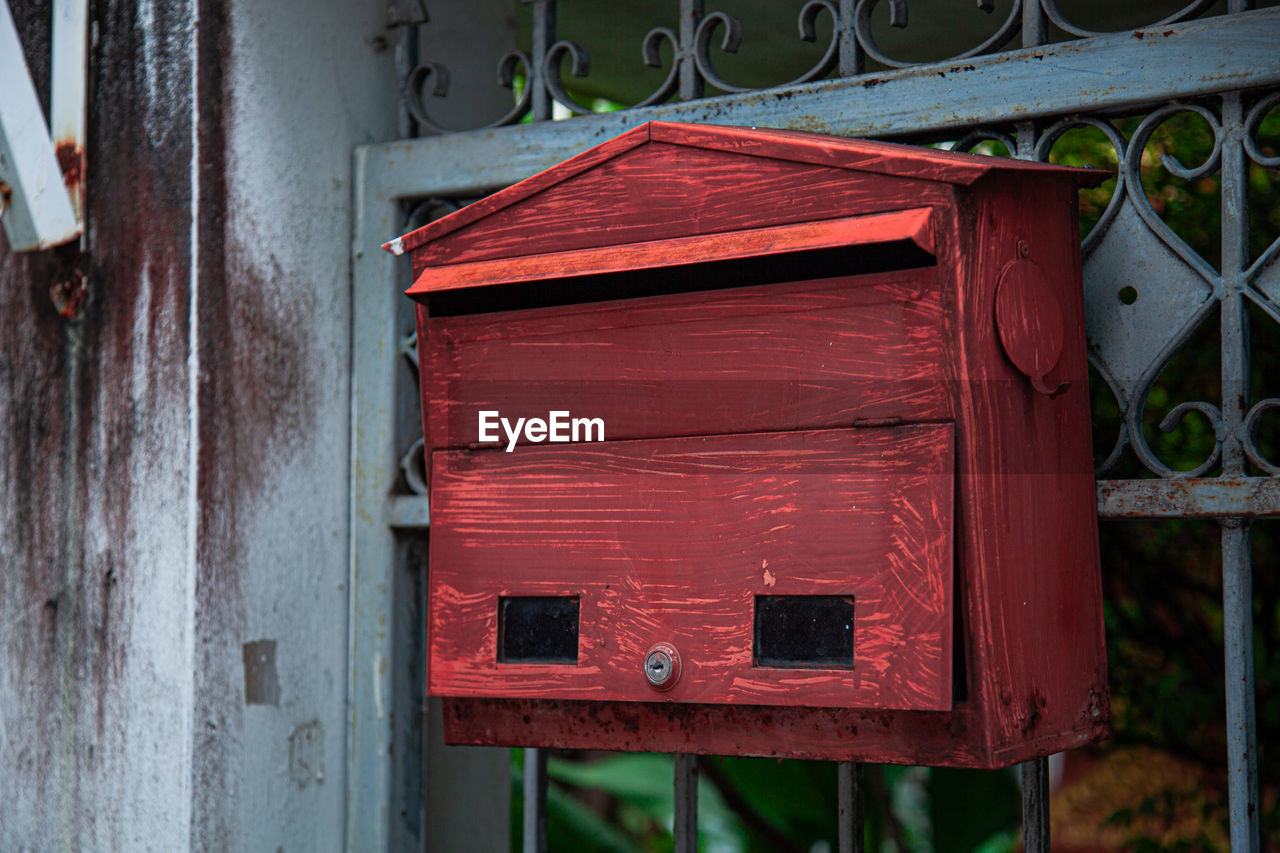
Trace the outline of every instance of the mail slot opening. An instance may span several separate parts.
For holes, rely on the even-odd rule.
[[[526,597],[501,597],[499,601],[498,624],[498,663],[561,664],[576,665],[578,660],[579,614],[579,598],[575,596],[549,597],[530,596]]]
[[[755,600],[755,661],[757,666],[797,668],[801,667],[853,669],[854,663],[854,596],[799,596],[758,596]]]
[[[878,273],[933,266],[937,259],[910,240],[904,239],[868,245],[791,252],[761,257],[682,265],[483,286],[432,293],[428,298],[432,317],[468,315],[742,287]]]

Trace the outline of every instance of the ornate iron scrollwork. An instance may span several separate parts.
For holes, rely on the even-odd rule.
[[[427,61],[414,68],[405,79],[402,94],[406,109],[422,128],[437,134],[446,134],[455,131],[443,126],[433,119],[426,107],[423,94],[430,82],[430,95],[434,97],[444,97],[448,94],[450,79],[448,69],[440,63]],[[513,91],[519,70],[523,70],[527,81],[532,63],[529,55],[521,51],[506,53],[499,61],[497,72],[497,81],[500,86]],[[515,123],[528,113],[531,102],[532,91],[530,86],[525,85],[514,105],[506,114],[485,126],[494,127]]]
[[[1109,34],[1109,31],[1089,29],[1075,25],[1059,10],[1057,0],[1039,0],[1046,17],[1060,29],[1069,34],[1078,37],[1094,37]],[[1153,22],[1146,24],[1146,26],[1160,26],[1189,20],[1199,16],[1212,7],[1217,0],[1196,0],[1175,13]]]
[[[674,55],[666,76],[657,88],[629,108],[651,107],[677,97],[684,99],[701,97],[704,83],[729,94],[751,91],[730,81],[718,72],[711,57],[713,39],[720,33],[719,50],[735,54],[742,44],[743,26],[739,19],[723,11],[702,12],[702,0],[680,0],[681,29],[658,25],[647,32],[641,44],[641,60],[646,67],[662,68],[661,46],[669,42]],[[594,110],[574,98],[562,75],[564,60],[570,58],[569,74],[582,78],[589,74],[590,58],[586,48],[576,42],[556,39],[556,0],[524,0],[532,6],[534,43],[532,52],[513,51],[503,56],[498,65],[498,85],[513,90],[521,80],[524,85],[510,110],[484,127],[514,124],[532,116],[533,120],[551,119],[550,102],[560,103],[572,115],[587,115]],[[775,87],[804,84],[836,74],[847,76],[861,74],[866,57],[887,68],[904,68],[925,63],[891,56],[880,46],[873,31],[872,16],[882,3],[888,6],[888,26],[906,30],[909,20],[908,0],[807,0],[797,13],[798,36],[805,42],[818,41],[818,19],[825,14],[831,23],[831,33],[821,57],[804,73]],[[1070,20],[1055,0],[1014,0],[995,31],[971,48],[927,62],[953,62],[998,51],[1009,45],[1023,28],[1023,46],[1042,44],[1045,36],[1043,25],[1045,18],[1070,37],[1086,38],[1109,34],[1104,30],[1081,27]],[[438,62],[424,61],[408,73],[401,88],[406,109],[424,132],[443,134],[453,131],[434,120],[427,106],[430,98],[448,96],[450,72]],[[1181,22],[1206,14],[1215,0],[1195,0],[1176,12],[1146,25],[1151,27]],[[976,9],[987,14],[996,13],[996,0],[976,0]],[[1029,15],[1040,22],[1028,26]]]
[[[1071,129],[1092,128],[1102,132],[1115,150],[1118,167],[1115,190],[1096,226],[1083,240],[1091,362],[1112,392],[1121,412],[1116,440],[1099,467],[1099,474],[1113,469],[1129,448],[1144,468],[1164,479],[1202,477],[1227,464],[1224,448],[1232,442],[1236,460],[1241,454],[1263,472],[1280,475],[1280,466],[1263,456],[1255,438],[1262,416],[1280,408],[1280,398],[1258,400],[1244,411],[1205,401],[1187,401],[1171,406],[1156,427],[1170,433],[1192,412],[1205,417],[1214,440],[1206,456],[1189,470],[1176,470],[1156,455],[1143,428],[1148,397],[1172,359],[1215,311],[1242,312],[1241,300],[1247,297],[1280,323],[1280,310],[1269,291],[1280,291],[1279,240],[1244,270],[1244,261],[1232,261],[1224,251],[1221,271],[1200,255],[1162,219],[1147,195],[1140,178],[1145,154],[1158,127],[1178,116],[1195,115],[1209,131],[1213,146],[1198,164],[1186,165],[1171,153],[1161,154],[1158,162],[1172,175],[1189,183],[1208,178],[1223,170],[1227,145],[1240,146],[1254,163],[1272,168],[1280,166],[1280,158],[1264,155],[1256,137],[1263,118],[1280,104],[1280,92],[1261,98],[1241,121],[1238,112],[1220,114],[1205,103],[1171,103],[1158,107],[1140,121],[1128,141],[1110,120],[1094,116],[1069,116],[1046,128],[1035,146],[1036,159],[1047,160],[1055,144]],[[1221,349],[1223,384],[1241,384],[1248,373],[1248,341],[1224,333]],[[1225,208],[1227,183],[1245,181],[1245,174],[1222,175]],[[995,132],[978,131],[968,138],[998,138],[1007,146],[1010,140]],[[1144,271],[1158,272],[1159,279],[1146,280]],[[1116,307],[1117,297],[1126,307]]]
[[[855,15],[854,28],[858,41],[869,57],[889,68],[902,68],[922,64],[918,61],[908,61],[896,59],[885,54],[876,43],[871,26],[871,15],[882,0],[859,0]],[[931,60],[944,62],[961,60],[999,50],[1010,42],[1021,26],[1023,0],[1014,0],[1012,7],[996,32],[976,46],[955,55]],[[888,0],[890,11],[889,26],[904,30],[908,25],[908,13],[906,0]],[[990,0],[978,0],[977,8],[986,13],[994,12],[995,4]]]
[[[705,81],[723,91],[733,93],[750,91],[750,87],[740,87],[727,81],[715,70],[710,57],[710,46],[716,27],[724,27],[724,32],[720,47],[726,53],[736,53],[741,43],[742,29],[740,20],[726,13],[717,11],[706,15],[698,25],[695,36],[694,55],[697,69]],[[797,85],[826,77],[837,67],[839,56],[841,21],[839,7],[831,0],[810,0],[802,8],[798,16],[798,30],[800,39],[811,43],[817,40],[817,19],[821,13],[826,12],[832,23],[831,35],[823,55],[817,63],[798,77],[777,85],[784,86]]]

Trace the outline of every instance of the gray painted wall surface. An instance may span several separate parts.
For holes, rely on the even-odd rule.
[[[214,448],[208,463],[217,473],[208,497],[221,511],[201,536],[200,578],[209,578],[208,621],[196,619],[204,655],[195,706],[212,719],[238,720],[238,725],[206,755],[194,755],[195,795],[194,847],[276,850],[338,850],[343,837],[346,720],[350,319],[351,147],[394,135],[396,88],[385,38],[385,3],[233,1],[230,5],[223,103],[225,202],[221,249],[224,279],[201,308],[201,368],[230,372],[230,381],[209,379],[199,404]],[[257,650],[274,650],[274,665],[250,666]]]
[[[98,33],[90,114],[88,297],[72,320],[57,316],[48,285],[77,259],[62,254],[12,255],[0,239],[0,629],[0,850],[339,849],[343,840],[347,649],[350,304],[351,148],[394,136],[396,89],[382,3],[321,0],[94,3]],[[39,90],[48,86],[48,6],[31,0],[10,0]]]

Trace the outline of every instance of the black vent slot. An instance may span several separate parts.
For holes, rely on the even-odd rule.
[[[797,668],[854,668],[854,596],[802,596],[758,596],[755,600],[754,658],[757,666]]]
[[[520,663],[576,665],[578,660],[579,616],[579,598],[575,596],[557,597],[503,597],[499,599],[497,658],[499,663]]]
[[[912,241],[907,239],[850,248],[818,249],[751,258],[487,286],[432,293],[427,299],[432,317],[476,314],[751,286],[842,277],[934,266],[937,259]]]

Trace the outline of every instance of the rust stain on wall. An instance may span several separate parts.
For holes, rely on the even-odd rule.
[[[154,661],[129,657],[140,602],[154,598],[154,572],[180,569],[162,558],[169,541],[182,542],[183,528],[171,525],[177,510],[156,516],[156,508],[181,507],[186,461],[166,450],[183,438],[189,298],[191,150],[177,141],[189,139],[189,60],[181,56],[149,57],[143,36],[190,30],[189,7],[157,6],[151,33],[140,32],[132,7],[106,5],[94,9],[99,39],[94,51],[95,93],[90,105],[94,203],[85,223],[96,239],[93,255],[75,260],[76,277],[68,278],[65,252],[10,254],[0,237],[0,309],[9,320],[0,336],[0,426],[6,437],[0,456],[0,559],[9,570],[0,573],[0,718],[14,736],[0,753],[0,764],[18,769],[0,782],[9,820],[0,819],[0,849],[40,846],[85,849],[119,846],[117,809],[156,807],[145,784],[135,791],[120,791],[116,774],[147,746],[136,738],[150,712],[129,698],[159,682]],[[48,5],[29,0],[11,2],[38,89],[47,93],[49,60]],[[66,177],[77,184],[87,173],[84,151],[67,142],[57,150]],[[149,122],[162,122],[173,129],[168,145],[149,145],[137,130]],[[161,765],[185,747],[161,729],[153,734]],[[149,647],[148,656],[177,652]]]

